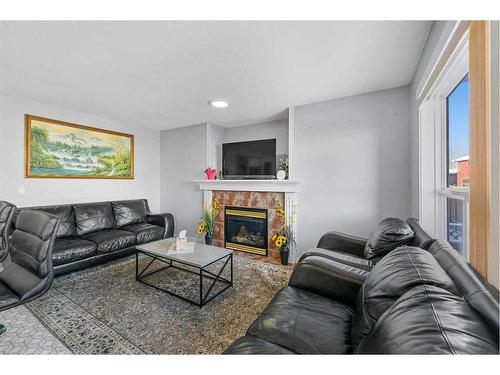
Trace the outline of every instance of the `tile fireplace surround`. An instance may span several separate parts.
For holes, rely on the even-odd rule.
[[[286,213],[290,215],[296,204],[297,199],[296,194],[298,187],[298,182],[286,180],[282,181],[274,180],[217,180],[213,181],[205,180],[196,181],[203,192],[203,205],[211,205],[214,199],[217,199],[219,206],[214,236],[214,244],[218,246],[224,247],[224,210],[226,206],[267,209],[268,211],[268,256],[279,260],[279,250],[271,240],[272,235],[283,225],[282,220],[277,214],[280,204],[284,207]],[[291,262],[293,260],[293,248],[292,250]]]

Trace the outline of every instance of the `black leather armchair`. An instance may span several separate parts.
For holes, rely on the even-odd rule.
[[[0,311],[8,309],[28,302],[41,296],[50,288],[53,278],[52,253],[55,238],[59,223],[59,218],[53,215],[39,211],[24,210],[19,215],[16,221],[16,228],[13,232],[9,243],[10,255],[4,264],[4,268],[0,273]],[[4,333],[6,328],[0,324],[0,334]]]
[[[0,201],[0,264],[4,261],[8,254],[8,235],[12,221],[16,206],[8,202],[4,201]]]
[[[370,236],[370,238],[364,238],[350,235],[334,231],[328,232],[321,237],[316,248],[310,249],[302,255],[301,260],[311,256],[320,256],[353,267],[368,271],[386,254],[396,248],[403,245],[414,246],[424,249],[428,249],[435,240],[420,224],[418,220],[413,218],[408,218],[405,223],[399,219],[389,218],[382,221],[375,229]],[[402,230],[412,234],[396,234],[391,233],[396,227],[396,233]]]

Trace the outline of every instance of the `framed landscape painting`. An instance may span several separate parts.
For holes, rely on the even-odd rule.
[[[134,179],[134,135],[105,130],[31,115],[25,115],[25,177],[34,178],[81,178],[104,179]]]

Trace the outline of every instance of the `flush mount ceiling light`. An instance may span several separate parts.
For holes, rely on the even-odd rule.
[[[217,108],[224,108],[228,107],[229,104],[225,101],[221,100],[212,100],[211,102],[210,100],[210,105]]]

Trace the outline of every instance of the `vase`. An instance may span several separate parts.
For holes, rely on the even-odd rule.
[[[290,251],[288,243],[285,243],[285,244],[281,246],[280,251],[281,264],[284,265],[288,265],[288,263],[289,255]]]
[[[280,180],[285,180],[286,176],[286,171],[284,170],[278,170],[277,175],[277,179]]]
[[[210,180],[215,180],[217,176],[217,172],[215,171],[211,172],[209,171],[207,172],[206,173],[207,179]]]
[[[212,245],[213,237],[213,232],[206,232],[205,237],[205,244],[208,245]]]

